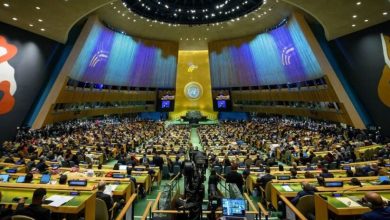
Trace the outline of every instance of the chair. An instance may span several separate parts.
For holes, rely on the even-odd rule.
[[[262,200],[264,201],[264,205],[265,204],[267,209],[271,208],[269,206],[271,203],[271,187],[272,181],[268,181],[266,185],[264,190],[261,186],[260,188],[262,196]]]
[[[309,219],[313,219],[315,212],[314,199],[314,195],[308,195],[301,197],[298,202],[296,206],[296,207],[303,215],[308,217]]]
[[[13,220],[36,220],[33,218],[28,216],[22,215],[15,215],[10,218]]]
[[[95,216],[95,220],[109,220],[113,219],[114,211],[117,205],[117,203],[115,202],[111,209],[108,210],[105,202],[102,200],[98,198],[96,198],[96,203]]]

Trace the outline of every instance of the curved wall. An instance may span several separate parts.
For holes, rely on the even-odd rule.
[[[324,75],[319,64],[296,19],[293,17],[286,23],[275,29],[252,37],[213,42],[209,44],[212,84],[213,88],[220,88],[267,85],[281,84],[305,81],[322,77]]]
[[[177,60],[178,44],[171,42],[141,40],[112,30],[97,22],[92,28],[79,55],[76,60],[69,76],[75,80],[121,86],[143,87],[166,88],[175,88]]]

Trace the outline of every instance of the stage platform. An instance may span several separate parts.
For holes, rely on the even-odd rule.
[[[187,121],[177,120],[167,120],[165,123],[166,126],[171,125],[188,125],[191,124]],[[220,122],[217,120],[208,120],[206,121],[201,121],[196,125],[210,125],[217,124]]]

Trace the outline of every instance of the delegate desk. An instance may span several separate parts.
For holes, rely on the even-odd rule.
[[[54,207],[47,205],[42,206],[49,209],[55,213],[72,214],[78,215],[82,210],[85,210],[85,220],[95,220],[96,195],[96,191],[80,191],[80,195],[74,196],[74,198],[62,205],[58,207]],[[35,188],[17,188],[1,187],[2,198],[1,203],[6,206],[11,205],[14,210],[17,206],[17,204],[12,198],[19,197],[29,197],[25,202],[26,206],[30,205]],[[46,196],[49,197],[55,195],[69,195],[69,191],[48,189]]]
[[[17,165],[12,163],[8,163],[0,162],[0,166],[3,167],[1,170],[4,171],[7,169],[11,169],[16,168],[18,173],[24,173],[26,172],[26,168],[25,165],[21,164],[23,165]]]
[[[354,153],[355,153],[357,159],[361,158],[367,150],[375,150],[379,148],[381,148],[384,146],[380,145],[371,145],[369,146],[365,146],[357,147],[354,149]]]
[[[27,188],[35,188],[40,187],[48,189],[66,190],[81,191],[87,191],[96,190],[97,186],[100,181],[104,181],[110,185],[113,185],[116,189],[112,190],[113,196],[123,197],[127,201],[134,192],[135,192],[133,184],[128,178],[124,179],[106,178],[96,178],[92,177],[80,178],[87,180],[87,186],[69,186],[66,184],[59,184],[59,175],[52,175],[50,184],[40,184],[41,174],[34,174],[34,177],[31,183],[16,183],[16,179],[20,176],[24,176],[24,174],[20,174],[16,173],[17,174],[10,174],[11,177],[8,182],[0,182],[0,187]],[[68,178],[68,180],[72,180],[76,178]]]
[[[350,192],[342,194],[342,197],[335,197],[330,193],[316,193],[314,197],[315,205],[315,212],[316,220],[329,220],[329,214],[332,213],[339,217],[336,219],[342,219],[348,216],[352,216],[361,215],[364,213],[371,211],[370,208],[362,206],[357,202],[364,196],[364,192]],[[378,193],[384,198],[388,200],[390,199],[390,191],[375,191]],[[375,189],[378,190],[383,190],[381,189]]]
[[[131,175],[136,179],[136,183],[139,184],[143,185],[144,189],[148,192],[150,192],[152,187],[152,184],[150,175],[146,172],[136,173],[138,171],[133,171],[135,175]],[[125,170],[106,170],[100,169],[102,170],[94,170],[94,175],[95,173],[96,177],[89,177],[92,178],[104,178],[109,173],[118,173],[125,174],[128,172]],[[62,168],[59,168],[62,172],[67,171],[69,172],[65,174],[71,175],[75,173],[78,174],[82,175],[83,176],[78,178],[88,178],[84,173],[72,172],[70,172],[71,168],[66,168],[60,167]],[[155,175],[159,175],[156,171]],[[115,180],[120,180],[119,178]],[[127,180],[129,179],[127,178],[126,178]]]
[[[246,182],[246,187],[249,192],[252,192],[253,190],[254,185],[256,184],[257,178],[259,178],[259,175],[262,174],[264,175],[266,173],[262,172],[251,172],[249,176],[247,177]],[[328,172],[333,174],[335,178],[346,177],[346,171],[344,170],[328,170],[330,171]],[[290,175],[292,174],[288,171],[271,171],[271,174],[275,176],[275,178],[280,175]],[[298,179],[304,179],[304,175],[306,171],[298,171],[298,176],[297,174]],[[318,176],[321,172],[321,170],[312,170],[309,172],[316,176]]]
[[[292,198],[296,196],[298,192],[302,190],[301,183],[272,183],[271,186],[271,201],[272,205],[276,208],[278,207],[278,202],[277,204],[278,198],[281,194],[282,195],[288,198]],[[344,186],[342,187],[328,187],[318,186],[318,184],[313,184],[316,188],[317,192],[339,192],[352,190],[357,191],[365,191],[386,190],[390,190],[390,185],[374,185],[369,182],[362,183],[363,187],[352,185],[351,186],[349,182],[344,182]],[[341,181],[343,180],[333,179],[331,180],[328,181]]]

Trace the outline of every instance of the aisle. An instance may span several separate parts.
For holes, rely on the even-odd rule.
[[[198,150],[203,151],[203,146],[201,145],[199,136],[196,128],[191,128],[190,141],[194,147],[198,147]]]

